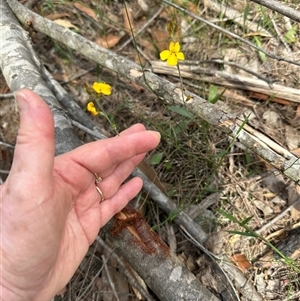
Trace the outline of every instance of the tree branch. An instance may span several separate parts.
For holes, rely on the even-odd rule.
[[[295,21],[299,23],[300,23],[300,16],[299,11],[296,10],[286,5],[284,5],[279,2],[275,0],[249,0],[251,1],[263,6],[264,6],[285,16],[286,16]]]

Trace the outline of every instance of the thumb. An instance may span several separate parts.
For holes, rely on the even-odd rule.
[[[20,123],[11,171],[9,177],[15,177],[15,179],[26,179],[32,183],[37,183],[41,180],[49,179],[49,176],[52,175],[55,148],[54,141],[54,124],[52,114],[47,104],[43,100],[42,98],[32,91],[27,89],[23,89],[18,91],[15,95],[20,111]]]

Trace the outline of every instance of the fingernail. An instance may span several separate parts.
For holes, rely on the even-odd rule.
[[[25,94],[22,93],[24,92],[18,91],[15,94],[15,98],[17,101],[20,113],[22,112],[23,113],[27,111],[28,111],[29,103],[29,101]]]
[[[160,132],[156,131],[153,132],[157,135],[157,136],[159,139],[160,140],[161,139],[161,135]]]

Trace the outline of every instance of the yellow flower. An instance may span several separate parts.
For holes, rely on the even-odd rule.
[[[87,105],[87,110],[94,116],[98,115],[99,113],[95,107],[94,103],[93,102],[89,102]]]
[[[180,52],[180,46],[179,42],[173,43],[175,42],[170,42],[169,46],[169,50],[165,50],[160,53],[160,59],[164,61],[167,60],[167,64],[171,66],[176,66],[178,62],[178,60],[184,60],[185,58],[183,52]]]
[[[92,86],[93,90],[97,92],[98,94],[111,95],[111,86],[109,84],[97,82],[94,82]]]

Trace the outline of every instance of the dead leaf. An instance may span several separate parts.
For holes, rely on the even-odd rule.
[[[295,117],[296,118],[300,116],[300,105],[298,105],[297,108],[296,112]]]
[[[241,269],[244,271],[252,267],[252,265],[248,260],[244,254],[233,254],[235,255],[231,256],[231,260]]]
[[[130,9],[122,8],[121,12],[122,12],[124,23],[124,28],[127,34],[130,36],[135,33],[136,29],[134,22],[133,16],[131,11]]]
[[[96,14],[93,10],[88,7],[85,6],[81,4],[76,2],[76,3],[73,4],[75,8],[76,8],[82,12],[90,17],[97,22],[98,22],[98,19]]]
[[[143,93],[145,90],[145,88],[141,86],[134,82],[131,82],[132,85],[138,92]]]
[[[117,36],[115,35],[110,34],[104,37],[101,37],[97,39],[96,39],[95,43],[105,48],[111,48],[118,44],[118,43],[120,40],[124,35]]]
[[[157,174],[153,167],[148,164],[148,163],[143,160],[138,166],[138,167],[153,183],[166,195],[167,195],[167,191],[164,185],[161,183]]]
[[[69,79],[69,77],[65,74],[57,73],[53,73],[52,75],[55,80],[63,82],[67,82]]]
[[[156,29],[155,30],[151,30],[151,36],[155,45],[156,45],[159,51],[162,51],[168,49],[169,45],[169,35],[167,31],[166,30],[162,30]]]
[[[177,1],[173,1],[177,4],[181,6],[187,7],[187,9],[195,14],[198,14],[198,9],[196,5],[190,1],[180,0],[175,0]]]
[[[54,20],[65,17],[69,17],[71,16],[67,13],[57,13],[53,14],[50,14],[44,17],[50,20]]]
[[[149,9],[148,4],[143,0],[137,0],[138,3],[141,8],[144,12],[147,12]]]
[[[58,19],[54,20],[55,23],[60,25],[66,28],[71,29],[69,28],[74,28],[75,30],[79,30],[79,28],[74,25],[69,21],[64,19]]]
[[[291,150],[291,153],[298,157],[300,157],[300,148],[296,148],[298,149]]]
[[[299,133],[297,129],[289,125],[285,125],[285,137],[287,145],[289,150],[293,150],[297,149],[300,144],[300,138]]]
[[[259,200],[254,200],[253,203],[257,208],[263,212],[265,218],[266,217],[267,217],[273,213],[273,209],[267,204],[266,203]]]
[[[295,184],[296,183],[291,183],[288,187],[287,189],[288,193],[288,204],[290,205],[292,204],[299,199],[300,193],[300,186]],[[294,222],[299,221],[300,217],[300,204],[298,204],[293,207],[290,209],[291,217]]]

